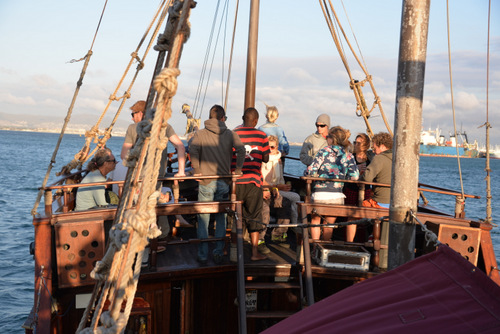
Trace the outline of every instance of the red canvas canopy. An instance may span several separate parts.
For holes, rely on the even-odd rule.
[[[345,289],[284,320],[262,333],[266,334],[279,333],[392,333],[500,333],[500,287],[464,258],[446,245],[442,245],[434,252],[418,258],[398,268]]]

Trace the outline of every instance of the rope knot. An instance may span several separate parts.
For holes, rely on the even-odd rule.
[[[164,92],[165,98],[169,98],[175,95],[177,88],[177,82],[176,78],[180,75],[180,70],[177,68],[164,68],[155,78],[153,83],[154,87],[157,92]]]
[[[148,119],[145,119],[136,124],[138,125],[136,127],[137,134],[139,137],[140,138],[147,138],[151,136],[152,122],[152,121]]]
[[[108,264],[102,261],[97,261],[95,266],[93,270],[91,271],[90,275],[93,279],[102,281],[106,280],[107,276],[109,273],[110,268]]]
[[[130,234],[127,228],[124,223],[120,223],[118,224],[117,224],[111,229],[109,233],[110,237],[110,240],[113,246],[118,250],[120,250],[123,246],[127,244],[130,236]]]

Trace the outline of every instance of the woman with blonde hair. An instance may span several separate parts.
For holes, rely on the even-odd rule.
[[[326,139],[328,144],[317,153],[313,161],[307,168],[303,175],[332,179],[345,179],[358,180],[359,176],[359,172],[353,154],[348,151],[350,144],[348,135],[348,131],[339,126],[335,126],[330,129]],[[312,200],[314,203],[331,204],[344,204],[345,195],[342,193],[343,183],[339,182],[321,181],[315,181],[313,188]],[[356,225],[348,225],[347,230],[347,241],[352,242],[356,231]],[[313,240],[319,240],[321,232],[319,227],[313,227],[311,230],[311,236]],[[323,233],[323,240],[330,240],[332,235],[332,228],[324,228]],[[321,221],[320,217],[315,215],[312,219],[312,225],[319,225]],[[334,217],[326,217],[328,224],[333,224],[337,218]]]
[[[282,127],[281,127],[275,123],[279,116],[278,110],[276,106],[269,106],[266,104],[266,111],[267,109],[266,116],[267,122],[263,125],[262,125],[257,129],[265,132],[269,136],[274,136],[278,138],[278,149],[282,156],[288,155],[289,151],[289,143],[287,139],[284,131]]]

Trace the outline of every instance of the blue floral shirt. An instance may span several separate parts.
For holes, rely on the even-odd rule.
[[[359,180],[359,171],[357,167],[355,159],[352,153],[344,151],[346,150],[340,146],[333,145],[331,146],[327,146],[318,151],[312,163],[307,168],[304,173],[305,176],[309,176],[336,179],[342,179]],[[318,181],[314,183],[314,192],[342,192],[343,183],[337,182],[332,182]]]

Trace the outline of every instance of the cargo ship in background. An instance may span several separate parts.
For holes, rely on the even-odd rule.
[[[479,153],[477,141],[473,143],[469,143],[467,135],[465,131],[457,131],[458,141],[456,136],[449,134],[447,139],[441,132],[441,129],[437,128],[434,130],[425,130],[421,132],[420,149],[420,156],[457,157],[457,147],[458,149],[458,156],[465,158],[479,158]]]

